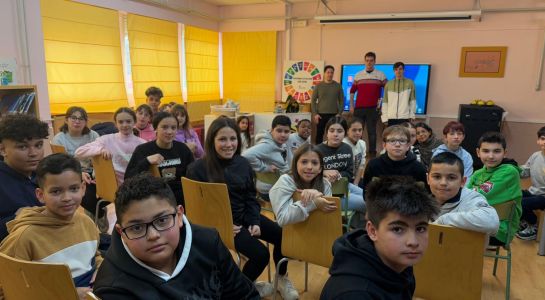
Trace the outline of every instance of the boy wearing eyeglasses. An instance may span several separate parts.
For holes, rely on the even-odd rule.
[[[426,169],[421,163],[416,160],[416,156],[407,154],[410,147],[410,130],[400,125],[394,125],[385,129],[383,133],[383,146],[385,153],[369,161],[364,172],[363,182],[364,188],[371,182],[374,177],[378,177],[394,175],[403,176],[409,176],[414,178],[416,182],[421,182],[426,185]]]
[[[149,174],[143,173],[126,180],[119,188],[116,194],[115,204],[117,219],[110,248],[97,275],[93,292],[103,300],[116,299],[259,299],[259,295],[252,282],[241,273],[234,262],[229,251],[223,244],[217,231],[190,223],[184,215],[184,207],[177,205],[173,193],[164,181]]]
[[[0,246],[0,252],[21,260],[48,263],[62,263],[68,265],[80,299],[85,299],[85,292],[90,291],[95,273],[102,260],[98,251],[99,233],[95,224],[88,216],[78,210],[84,194],[86,185],[82,180],[81,166],[78,160],[67,154],[57,153],[44,158],[38,165],[36,169],[36,175],[39,186],[35,192],[38,199],[44,206],[27,207],[19,210],[15,219],[7,224],[9,234],[2,242]],[[5,297],[11,299],[11,294]]]

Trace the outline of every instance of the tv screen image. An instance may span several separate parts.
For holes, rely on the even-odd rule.
[[[414,81],[416,92],[416,115],[423,115],[427,113],[428,94],[431,65],[429,64],[405,64],[405,69],[404,76]],[[365,70],[365,64],[343,64],[341,70],[341,84],[344,92],[345,100],[344,111],[349,110],[350,89],[353,83],[356,73]],[[393,80],[395,76],[393,68],[393,64],[376,64],[375,69],[382,71],[388,80]]]

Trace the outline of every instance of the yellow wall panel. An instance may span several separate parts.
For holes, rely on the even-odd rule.
[[[241,104],[241,111],[252,112],[257,112],[272,111],[274,107],[275,91],[276,49],[276,32],[228,32],[222,34],[223,50],[224,99],[232,99]]]

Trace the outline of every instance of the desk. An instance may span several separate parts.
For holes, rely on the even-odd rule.
[[[253,115],[253,119],[254,123],[253,125],[254,131],[252,134],[253,136],[263,130],[267,130],[271,128],[271,123],[275,116],[280,114],[272,113],[255,113],[249,115]],[[303,119],[311,119],[311,112],[305,112],[303,113],[290,113],[282,114],[287,116],[291,119],[292,125],[293,129],[299,120]],[[210,124],[219,116],[209,114],[204,116],[204,123],[205,137]],[[236,119],[240,115],[245,115],[243,114],[236,114],[238,115],[232,119]]]

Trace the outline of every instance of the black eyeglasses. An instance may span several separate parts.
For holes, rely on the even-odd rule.
[[[386,142],[391,145],[399,144],[402,145],[406,145],[408,142],[408,140],[404,139],[387,139]]]
[[[151,222],[136,224],[120,229],[126,236],[129,240],[139,239],[146,236],[148,231],[149,226],[153,226],[154,229],[158,231],[163,231],[167,230],[171,228],[175,225],[175,219],[177,212],[172,214],[164,215],[157,218],[151,221]]]

